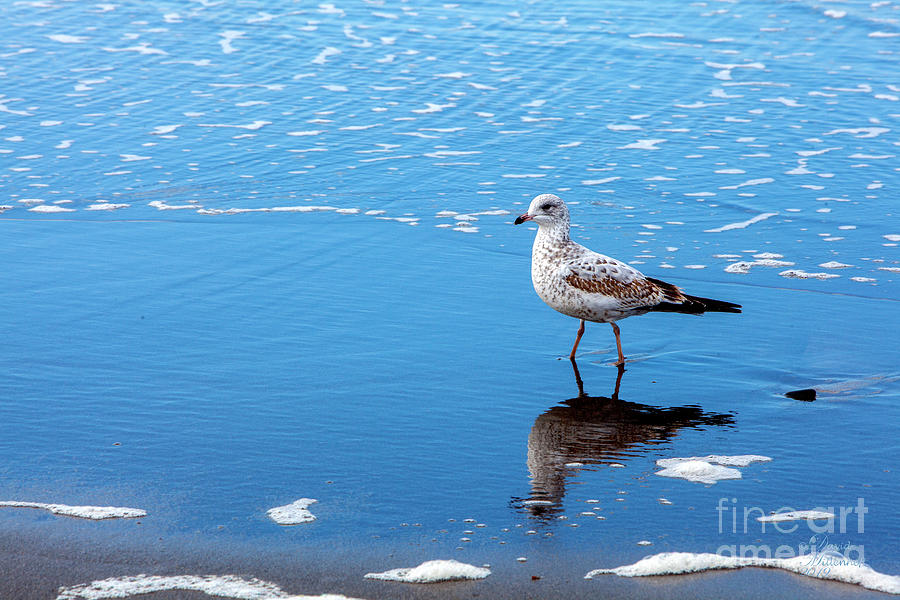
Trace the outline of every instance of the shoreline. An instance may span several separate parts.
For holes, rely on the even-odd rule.
[[[801,599],[890,598],[890,594],[872,591],[856,585],[815,579],[775,569],[747,568],[677,575],[628,578],[608,574],[587,581],[583,576],[593,568],[615,565],[599,551],[596,557],[587,557],[582,553],[557,554],[532,551],[527,562],[519,563],[510,552],[474,548],[464,554],[416,544],[359,542],[318,547],[313,543],[282,548],[263,547],[257,542],[232,538],[213,540],[208,535],[172,534],[161,537],[150,531],[135,536],[133,531],[105,537],[101,532],[67,534],[30,527],[22,531],[0,530],[0,545],[8,551],[0,553],[0,598],[7,600],[56,600],[60,586],[69,588],[105,579],[138,575],[193,576],[232,576],[274,584],[289,594],[305,595],[336,594],[367,600],[393,599],[425,600],[455,598],[530,598],[539,599],[638,598],[661,599],[688,598],[709,599],[725,597],[745,599],[788,597]],[[368,571],[415,566],[425,560],[449,558],[476,565],[490,564],[491,575],[481,580],[418,584],[379,581],[363,578]],[[153,599],[212,598],[204,593],[173,590],[139,596]]]

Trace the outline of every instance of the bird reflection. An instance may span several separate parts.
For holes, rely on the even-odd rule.
[[[613,392],[610,397],[586,395],[576,361],[571,360],[578,390],[578,396],[564,401],[546,411],[536,419],[528,439],[527,465],[531,476],[531,498],[515,502],[538,518],[549,518],[560,512],[567,484],[576,474],[580,465],[593,465],[623,462],[630,457],[650,450],[645,446],[663,443],[676,435],[680,429],[731,425],[734,421],[732,415],[706,412],[696,405],[660,407],[619,400],[619,389],[625,369],[619,366]]]

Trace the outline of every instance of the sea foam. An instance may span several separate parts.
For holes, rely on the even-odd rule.
[[[745,567],[779,568],[803,575],[855,584],[870,589],[893,594],[900,594],[900,576],[883,574],[864,564],[856,564],[838,555],[819,556],[803,555],[790,558],[778,558],[726,556],[711,553],[667,552],[645,557],[636,563],[609,569],[599,569],[589,572],[584,578],[590,579],[603,574],[613,574],[626,577],[684,574],[719,569],[735,569]],[[812,566],[818,558],[824,558],[823,562],[829,562],[828,568],[816,568]]]
[[[57,600],[102,600],[127,597],[165,591],[193,591],[205,593],[211,596],[241,600],[353,600],[342,595],[326,594],[317,596],[293,595],[287,593],[274,584],[256,579],[244,579],[233,575],[209,576],[184,575],[178,576],[152,576],[142,575],[113,578],[94,581],[88,584],[60,588]]]
[[[740,470],[730,467],[745,467],[754,462],[767,462],[773,460],[769,457],[760,455],[735,455],[731,456],[719,455],[710,455],[703,457],[679,457],[657,460],[656,465],[664,469],[655,474],[660,476],[685,479],[689,481],[710,484],[714,484],[721,480],[743,478]]]
[[[798,511],[790,511],[757,517],[757,521],[762,522],[779,522],[801,520],[834,519],[834,513],[817,510],[800,510]]]
[[[302,498],[290,504],[269,509],[266,514],[275,522],[282,525],[292,525],[314,521],[316,518],[308,509],[309,506],[317,502],[317,500],[308,498]]]
[[[459,562],[458,560],[434,560],[425,562],[416,567],[410,568],[400,568],[378,573],[367,573],[364,578],[411,583],[431,583],[445,581],[486,578],[491,573],[489,569]]]
[[[147,516],[147,512],[141,509],[124,507],[76,506],[33,502],[11,501],[0,501],[0,507],[14,507],[43,509],[55,514],[98,520],[116,518],[135,518]]]

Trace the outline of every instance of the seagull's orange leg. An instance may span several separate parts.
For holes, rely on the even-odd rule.
[[[625,358],[622,352],[620,338],[620,331],[618,326],[614,322],[610,322],[613,329],[615,336],[618,355],[618,362],[614,365],[621,366],[625,364]]]
[[[580,342],[580,340],[585,330],[585,322],[583,319],[580,321],[580,325],[575,342],[570,354],[570,360],[574,360],[577,348]]]

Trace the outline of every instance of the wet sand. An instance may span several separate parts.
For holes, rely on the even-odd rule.
[[[329,593],[364,599],[401,599],[420,600],[464,598],[523,598],[532,599],[644,598],[653,599],[716,598],[766,599],[788,597],[802,599],[886,598],[890,596],[846,584],[820,581],[775,570],[747,569],[666,577],[624,578],[612,576],[584,581],[583,576],[591,567],[608,566],[601,555],[562,558],[547,554],[532,555],[526,563],[518,563],[513,555],[496,550],[488,552],[457,552],[455,556],[410,544],[359,543],[349,539],[325,549],[315,547],[260,550],[258,546],[224,537],[216,541],[203,536],[179,535],[174,536],[115,535],[113,541],[94,534],[65,536],[42,527],[27,527],[19,531],[0,531],[0,574],[0,598],[7,600],[56,599],[60,586],[72,586],[112,577],[143,574],[168,575],[232,575],[274,583],[288,593],[314,595]],[[367,572],[401,566],[412,566],[434,558],[450,558],[478,565],[489,562],[493,573],[485,580],[424,584],[407,584],[367,580],[362,577]],[[205,593],[175,590],[138,596],[156,600],[209,598]]]

